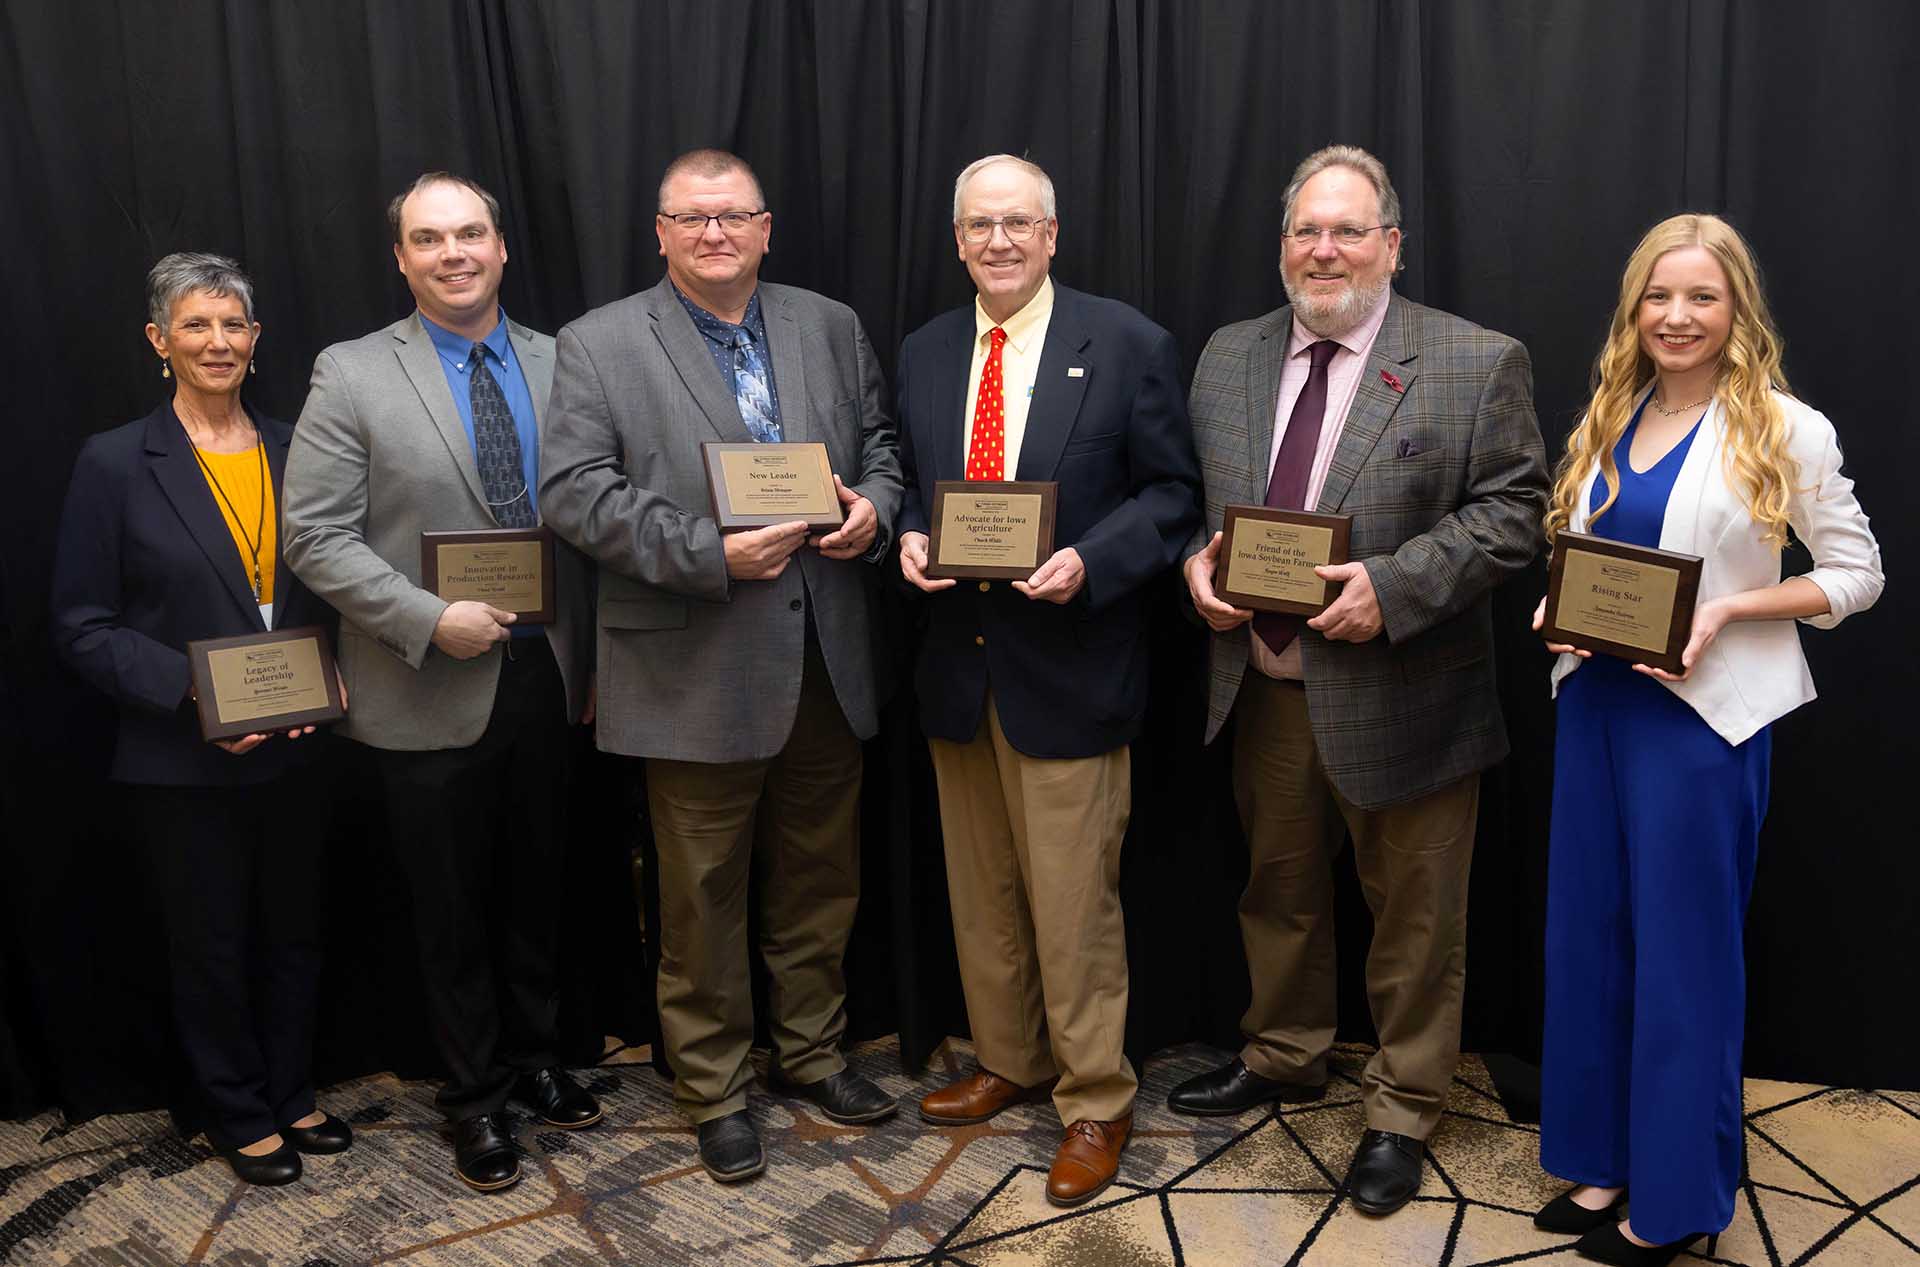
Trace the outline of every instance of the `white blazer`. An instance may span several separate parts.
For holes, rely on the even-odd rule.
[[[1853,481],[1841,473],[1842,457],[1833,426],[1825,416],[1796,399],[1775,393],[1789,429],[1788,449],[1799,464],[1799,478],[1788,511],[1795,535],[1811,553],[1815,567],[1805,575],[1825,592],[1831,610],[1804,623],[1828,629],[1849,615],[1872,606],[1885,586],[1879,548],[1853,490]],[[1673,485],[1664,516],[1659,548],[1704,557],[1698,601],[1777,584],[1781,579],[1781,551],[1764,540],[1740,493],[1730,484],[1723,456],[1723,409],[1718,399],[1709,407]],[[1768,724],[1816,696],[1793,621],[1767,620],[1727,623],[1684,681],[1664,683],[1730,744],[1740,744]],[[1585,531],[1597,466],[1582,485],[1569,526],[1573,531]],[[1578,656],[1562,654],[1552,670],[1552,691],[1583,662]]]

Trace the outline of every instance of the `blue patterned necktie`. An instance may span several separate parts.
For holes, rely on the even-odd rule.
[[[764,360],[746,329],[741,327],[734,332],[734,381],[736,400],[743,422],[758,443],[779,443],[782,439],[780,424],[775,416]]]
[[[470,398],[477,463],[486,500],[498,523],[504,528],[530,528],[536,526],[524,473],[522,451],[515,423],[502,390],[487,368],[485,344],[474,344],[470,354]]]

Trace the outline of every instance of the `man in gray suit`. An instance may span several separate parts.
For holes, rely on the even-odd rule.
[[[1365,1213],[1395,1211],[1418,1189],[1425,1139],[1438,1120],[1458,1055],[1467,896],[1480,773],[1508,753],[1495,682],[1489,592],[1534,557],[1547,485],[1526,349],[1514,340],[1395,296],[1389,283],[1400,262],[1399,204],[1383,165],[1363,149],[1335,145],[1305,159],[1286,190],[1281,269],[1290,305],[1214,333],[1197,367],[1189,401],[1207,494],[1207,524],[1190,544],[1184,570],[1194,606],[1212,629],[1208,742],[1233,718],[1233,784],[1251,855],[1251,875],[1239,909],[1254,988],[1238,1059],[1175,1087],[1168,1100],[1178,1112],[1227,1115],[1264,1102],[1319,1097],[1336,1022],[1331,863],[1348,832],[1375,927],[1366,980],[1381,1045],[1361,1079],[1367,1126],[1346,1180],[1350,1198]],[[1224,508],[1238,502],[1351,516],[1350,562],[1318,570],[1341,588],[1327,610],[1309,620],[1237,610],[1215,596]]]
[[[747,942],[749,890],[757,901],[761,953],[771,971],[772,1086],[813,1102],[837,1122],[871,1122],[894,1112],[893,1100],[847,1066],[837,1047],[845,1027],[842,961],[857,903],[861,741],[876,733],[878,708],[870,627],[876,562],[887,551],[903,486],[877,358],[849,308],[808,291],[758,282],[772,221],[753,171],[734,154],[700,149],[674,160],[660,184],[656,229],[668,276],[653,288],[589,313],[561,330],[552,401],[543,438],[541,501],[554,528],[599,563],[599,747],[643,760],[659,860],[661,915],[658,1005],[679,1108],[698,1126],[700,1159],[716,1181],[742,1180],[763,1170],[765,1157],[745,1106],[754,1023]],[[825,443],[846,517],[840,529],[810,537],[804,521],[722,534],[712,516],[701,441]]]
[[[392,843],[409,878],[429,1017],[448,1076],[436,1100],[453,1123],[456,1173],[477,1191],[504,1188],[519,1179],[518,1161],[499,1112],[513,1094],[551,1125],[569,1130],[598,1122],[602,1110],[557,1064],[555,940],[573,722],[590,720],[591,578],[576,552],[557,547],[556,620],[541,630],[481,601],[446,601],[421,586],[421,532],[535,526],[539,415],[551,383],[554,341],[506,319],[497,299],[506,252],[495,198],[466,178],[431,171],[388,207],[396,261],[418,310],[385,329],[322,351],[289,453],[283,495],[285,554],[296,575],[342,614],[338,663],[352,703],[337,731],[376,750],[389,803]]]

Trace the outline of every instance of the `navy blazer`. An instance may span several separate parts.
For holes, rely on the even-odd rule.
[[[1173,337],[1130,306],[1058,285],[1014,478],[1059,483],[1054,548],[1076,547],[1087,571],[1082,590],[1066,605],[1027,599],[1006,582],[967,582],[927,597],[928,625],[915,672],[923,728],[928,736],[965,743],[977,734],[990,685],[1004,732],[1015,749],[1035,757],[1074,758],[1098,755],[1130,742],[1140,729],[1148,688],[1143,586],[1175,562],[1200,521],[1201,483]],[[907,485],[897,531],[927,532],[935,481],[964,479],[967,390],[976,327],[972,304],[938,316],[903,341],[896,384],[902,463]]]
[[[76,461],[59,529],[52,585],[52,634],[57,654],[81,677],[113,698],[119,710],[112,778],[122,782],[176,786],[224,786],[263,782],[287,770],[316,740],[275,738],[238,757],[201,739],[195,706],[187,698],[190,679],[186,642],[265,631],[247,571],[170,401],[145,418],[88,438]],[[336,618],[279,557],[275,563],[275,627],[322,624],[333,638]],[[291,427],[248,409],[266,450],[278,510]]]

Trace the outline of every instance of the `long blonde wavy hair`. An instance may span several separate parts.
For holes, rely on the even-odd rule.
[[[1597,519],[1614,503],[1619,483],[1613,452],[1633,415],[1635,398],[1655,374],[1655,366],[1639,344],[1638,312],[1656,262],[1669,251],[1695,246],[1705,247],[1722,266],[1731,291],[1732,322],[1712,394],[1723,408],[1725,464],[1730,483],[1744,494],[1751,517],[1763,528],[1763,539],[1783,547],[1787,540],[1789,503],[1799,471],[1789,452],[1787,421],[1773,393],[1790,391],[1782,370],[1782,341],[1768,309],[1752,252],[1740,234],[1724,220],[1711,214],[1681,214],[1658,223],[1645,234],[1627,261],[1607,339],[1594,365],[1591,401],[1570,435],[1558,469],[1544,528],[1549,541],[1570,522],[1584,482],[1597,464],[1607,483],[1607,498],[1591,519]]]

